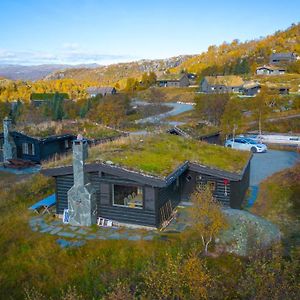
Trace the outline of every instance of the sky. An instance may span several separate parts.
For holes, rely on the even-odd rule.
[[[0,64],[20,64],[27,65],[50,64],[86,64],[90,63],[107,64],[145,59],[165,58],[185,54],[197,54],[203,52],[211,45],[218,45],[225,41],[229,42],[236,38],[242,41],[258,38],[287,28],[293,23],[298,23],[300,15],[300,0],[281,1],[271,0],[234,1],[208,0],[204,1],[200,0],[150,0],[146,1],[140,0],[6,0],[0,0]]]

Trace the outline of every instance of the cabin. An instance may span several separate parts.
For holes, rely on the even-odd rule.
[[[66,93],[32,93],[30,97],[31,105],[33,105],[35,107],[39,107],[42,105],[49,103],[56,95],[65,102],[69,100],[69,95]]]
[[[91,122],[83,121],[76,121],[46,122],[38,124],[39,125],[33,124],[25,126],[19,126],[12,130],[11,120],[6,117],[3,121],[4,132],[0,134],[0,161],[8,162],[8,159],[18,159],[27,160],[39,163],[52,157],[57,154],[62,154],[72,150],[72,141],[76,138],[77,132],[82,132],[86,135],[88,143],[91,146],[112,141],[129,134]],[[13,150],[7,150],[11,155],[4,155],[4,144],[11,145],[7,147]]]
[[[30,136],[22,132],[14,131],[11,130],[11,120],[7,118],[3,120],[4,133],[0,133],[0,161],[6,162],[10,159],[19,159],[31,161],[37,163],[50,158],[56,154],[64,153],[72,149],[72,141],[77,137],[71,134],[66,134],[56,135],[45,137]]]
[[[181,74],[165,74],[161,76],[157,79],[157,85],[160,87],[188,87],[190,84],[189,80],[188,75],[184,73],[179,73]]]
[[[283,84],[267,83],[266,85],[268,89],[272,92],[274,92],[280,95],[288,95],[290,90],[290,86],[288,86]]]
[[[265,65],[263,66],[261,66],[256,69],[256,74],[259,75],[282,75],[286,73],[286,68],[277,66]]]
[[[241,90],[242,94],[248,96],[254,96],[258,94],[259,93],[261,89],[261,85],[259,83],[252,81],[248,81],[250,82],[245,82]]]
[[[285,64],[295,62],[298,58],[297,54],[293,52],[289,52],[285,53],[275,53],[271,54],[270,59],[270,64]]]
[[[214,144],[221,145],[222,143],[221,139],[220,132],[216,127],[207,125],[205,124],[200,123],[196,124],[185,124],[181,126],[175,126],[167,130],[167,133],[180,136],[187,138],[190,138],[201,141],[206,142],[210,144]]]
[[[191,193],[196,190],[200,190],[209,185],[216,199],[226,207],[239,209],[249,185],[249,177],[251,153],[243,152],[167,134],[150,135],[142,139],[130,137],[118,145],[118,143],[99,145],[90,149],[90,159],[87,152],[87,143],[83,138],[73,141],[73,167],[68,159],[57,163],[57,167],[42,170],[42,174],[55,178],[56,190],[56,214],[60,216],[68,209],[70,224],[81,226],[88,226],[95,223],[97,218],[102,218],[110,220],[115,224],[129,226],[142,226],[160,228],[170,219],[175,209],[181,201],[189,201]]]
[[[98,95],[104,96],[109,95],[114,95],[118,92],[117,91],[114,87],[90,87],[86,89],[86,91],[91,98],[96,97]]]
[[[244,83],[243,79],[239,76],[233,75],[229,75],[225,76],[205,76],[203,80],[201,81],[200,86],[200,91],[204,93],[239,93],[241,88],[242,88]]]

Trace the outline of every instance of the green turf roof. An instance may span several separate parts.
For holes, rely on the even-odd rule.
[[[116,165],[155,176],[161,177],[165,177],[172,173],[175,169],[186,161],[188,161],[230,172],[240,173],[244,168],[250,157],[250,153],[234,150],[220,146],[213,145],[202,142],[168,134],[146,136],[142,139],[132,138],[128,138],[121,141],[101,145],[91,148],[87,162],[105,162],[109,161]]]
[[[186,123],[186,124],[178,126],[178,128],[182,130],[189,135],[194,138],[200,138],[207,135],[214,134],[215,134],[221,131],[220,130],[218,127],[212,125],[208,125],[200,123]]]
[[[93,122],[87,121],[63,121],[61,122],[47,122],[36,125],[18,126],[15,130],[23,133],[30,136],[40,138],[45,138],[51,136],[57,135],[70,134],[74,135],[81,134],[88,139],[99,139],[103,138],[117,136],[121,133],[118,131]]]

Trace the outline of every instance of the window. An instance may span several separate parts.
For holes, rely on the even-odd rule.
[[[22,146],[22,153],[28,155],[35,155],[35,148],[33,143],[23,143]]]
[[[132,208],[142,209],[143,207],[143,191],[142,187],[137,186],[123,185],[113,185],[112,195],[113,205],[116,206],[122,206]]]
[[[216,188],[216,182],[214,181],[208,180],[207,182],[201,181],[203,182],[198,182],[196,185],[196,187],[198,191],[202,191],[205,190],[206,186],[208,186],[211,191],[211,192],[215,192]]]

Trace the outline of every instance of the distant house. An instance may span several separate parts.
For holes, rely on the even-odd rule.
[[[86,89],[86,91],[89,95],[91,97],[96,97],[98,95],[102,95],[103,97],[107,95],[113,95],[117,93],[116,89],[113,87],[90,87]]]
[[[256,74],[259,75],[280,75],[285,74],[286,70],[286,68],[277,66],[263,65],[265,66],[261,66],[256,69]]]
[[[267,85],[266,85],[269,90],[272,91],[276,92],[281,95],[288,95],[289,93],[290,87],[286,85],[282,84],[267,83]]]
[[[31,103],[34,107],[38,107],[48,102],[53,99],[56,94],[64,100],[64,101],[69,100],[69,95],[66,93],[32,93],[30,97]]]
[[[201,91],[205,93],[238,93],[241,89],[242,88],[244,83],[243,79],[239,76],[233,75],[229,75],[225,76],[207,76],[201,81],[200,86],[200,91]]]
[[[297,55],[297,54],[293,52],[289,52],[287,53],[273,53],[270,57],[270,64],[281,64],[290,63],[296,61],[298,56]]]
[[[261,86],[259,83],[252,81],[248,81],[250,82],[245,82],[241,90],[241,92],[245,95],[250,96],[254,96],[260,92]]]
[[[184,74],[179,73],[181,74],[165,74],[161,76],[157,79],[157,82],[158,86],[163,87],[188,87],[190,83],[189,84],[189,79],[187,75],[188,74],[182,73]]]

